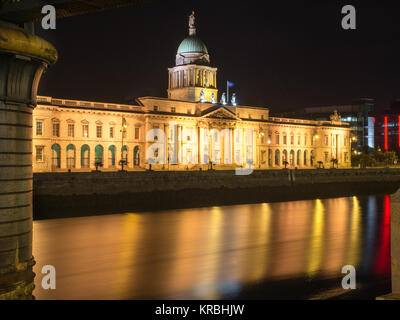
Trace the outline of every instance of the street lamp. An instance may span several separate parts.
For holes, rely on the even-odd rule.
[[[124,159],[123,158],[124,140],[124,136],[126,131],[127,125],[126,120],[123,116],[122,121],[121,129],[122,137],[121,155],[120,165],[121,163],[121,171],[124,171],[124,164],[126,164],[126,160]]]

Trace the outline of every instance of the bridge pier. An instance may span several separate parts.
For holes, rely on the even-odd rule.
[[[377,298],[377,300],[400,300],[400,188],[398,191],[390,196],[390,233],[391,239],[390,243],[391,261],[391,271],[392,293],[382,296]]]
[[[34,276],[32,269],[34,262],[32,255],[32,187],[33,183],[32,164],[32,113],[36,103],[37,88],[43,71],[57,60],[57,52],[51,44],[24,29],[11,24],[0,21],[0,299],[31,299],[34,286],[33,282]]]

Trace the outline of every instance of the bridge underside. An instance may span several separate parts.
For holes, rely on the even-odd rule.
[[[57,19],[79,15],[88,13],[110,9],[138,3],[148,2],[148,0],[54,0],[50,3],[55,6],[57,13]],[[49,0],[27,0],[21,1],[5,0],[0,2],[0,20],[20,24],[38,21],[44,16],[41,12],[42,7],[49,4]]]

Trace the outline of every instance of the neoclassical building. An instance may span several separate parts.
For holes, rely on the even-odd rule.
[[[136,105],[71,100],[39,96],[38,104],[33,113],[33,171],[38,172],[61,171],[90,171],[97,167],[102,170],[120,170],[122,165],[128,170],[141,170],[151,168],[155,170],[197,170],[210,168],[211,164],[214,169],[232,169],[240,167],[250,167],[255,169],[290,168],[314,168],[320,166],[329,167],[334,163],[341,168],[350,167],[350,128],[347,123],[341,122],[338,114],[333,114],[330,121],[318,121],[269,117],[269,108],[238,105],[233,95],[229,101],[224,93],[218,97],[217,80],[217,69],[211,66],[208,50],[203,41],[197,36],[193,12],[189,19],[189,35],[181,43],[177,52],[175,66],[168,69],[169,84],[166,98],[152,97],[138,97]]]

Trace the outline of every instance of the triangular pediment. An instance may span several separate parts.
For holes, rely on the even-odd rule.
[[[223,119],[237,120],[241,120],[236,114],[226,108],[222,106],[219,107],[211,108],[204,111],[203,110],[202,118],[206,118]]]

